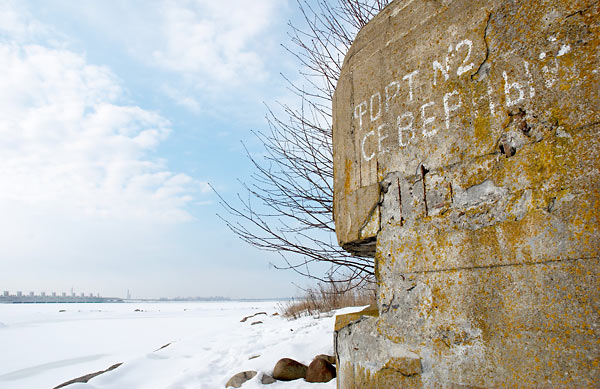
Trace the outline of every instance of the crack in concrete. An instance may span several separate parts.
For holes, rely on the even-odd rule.
[[[395,294],[396,293],[392,292],[392,296],[389,304],[383,304],[382,302],[382,308],[381,313],[383,314],[388,313],[393,306],[393,304],[392,304],[395,298]],[[400,276],[404,278],[402,275]]]
[[[496,268],[511,267],[521,266],[536,265],[540,265],[564,262],[573,262],[587,260],[600,260],[600,257],[583,257],[579,258],[573,258],[557,259],[542,261],[538,261],[526,262],[503,264],[485,265],[466,267],[461,267],[442,269],[408,272],[404,274],[425,274],[446,272],[453,271],[476,270],[480,270]]]
[[[425,215],[427,218],[428,214],[428,211],[427,194],[425,177],[426,175],[429,171],[424,165],[421,165],[422,186],[423,188],[423,198],[425,210]]]
[[[594,6],[598,4],[600,1],[598,1],[591,3],[589,6],[581,10],[576,11],[564,17],[567,19],[574,16],[578,14],[581,15],[586,12]]]
[[[600,124],[600,121],[596,121],[598,122],[594,122],[580,126],[573,128],[572,131],[577,131],[598,125]]]
[[[402,203],[401,186],[399,178],[397,178],[398,196],[399,206],[400,226],[403,226],[404,222],[403,214]]]
[[[359,229],[359,232],[363,233],[362,232],[368,225],[372,218],[374,214],[378,209],[381,204],[381,201],[379,201],[373,205],[369,211],[366,218],[363,223]],[[380,226],[378,230],[379,232],[380,228]],[[381,222],[378,224],[381,225]]]
[[[487,40],[488,30],[489,28],[492,15],[492,11],[488,15],[487,21],[486,22],[486,26],[484,30],[484,34],[483,39],[485,44],[486,52],[485,57],[481,64],[479,66],[475,73],[471,74],[470,78],[475,81],[475,77],[478,77],[480,72],[485,64],[487,63],[489,56],[490,52],[489,45]]]

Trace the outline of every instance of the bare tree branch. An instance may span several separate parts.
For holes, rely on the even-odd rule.
[[[371,258],[353,256],[337,245],[333,217],[333,188],[332,119],[331,103],[344,58],[359,30],[374,16],[386,6],[389,0],[296,0],[305,22],[303,28],[289,22],[291,44],[282,46],[298,60],[300,80],[284,76],[292,93],[299,98],[298,108],[280,103],[278,113],[267,106],[268,131],[254,133],[264,147],[264,155],[260,159],[245,151],[255,170],[248,182],[240,182],[246,192],[247,200],[238,194],[236,205],[226,200],[217,192],[226,214],[220,217],[235,234],[244,241],[258,248],[279,253],[284,265],[273,265],[279,269],[290,269],[308,277],[325,282],[336,282],[357,285],[374,280],[374,264]],[[325,263],[330,268],[324,273],[311,271],[317,263]]]

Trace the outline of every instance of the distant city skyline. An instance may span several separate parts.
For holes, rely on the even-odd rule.
[[[48,293],[45,291],[38,292],[30,291],[26,293],[21,290],[19,290],[12,292],[5,289],[0,296],[0,302],[6,302],[8,298],[30,298],[34,297],[38,300],[30,300],[25,302],[36,302],[59,301],[67,299],[88,299],[90,298],[95,299],[104,298],[114,303],[115,299],[124,301],[129,300],[142,300],[165,301],[173,300],[174,301],[220,301],[233,300],[230,298],[216,295],[210,296],[187,296],[163,297],[147,299],[134,299],[128,289],[126,297],[122,296],[103,296],[99,293],[71,292],[52,292]],[[288,297],[279,297],[284,299]]]
[[[23,290],[18,290],[12,295],[10,290],[4,290],[1,296],[15,296],[19,294],[23,294]],[[64,297],[68,296],[66,292],[58,292],[52,291],[48,296],[56,297],[60,297],[60,296]],[[91,297],[100,297],[100,293],[91,293],[79,292],[79,295],[82,297],[88,295]],[[45,291],[41,291],[36,295],[34,290],[27,293],[31,296],[35,295],[38,296],[45,297],[48,293]],[[78,293],[74,292],[70,292],[70,296],[76,296]]]

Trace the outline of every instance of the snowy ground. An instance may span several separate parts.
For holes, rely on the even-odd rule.
[[[66,304],[0,304],[0,388],[11,389],[50,388],[74,378],[107,368],[115,363],[124,362],[117,369],[92,379],[88,384],[73,384],[67,388],[211,388],[221,388],[233,374],[246,370],[255,370],[260,373],[242,388],[335,388],[335,380],[325,384],[310,384],[303,381],[279,382],[266,386],[259,384],[262,372],[270,374],[278,358],[289,357],[308,364],[316,354],[332,354],[334,317],[317,319],[306,318],[290,321],[279,316],[270,316],[278,310],[276,302],[188,302],[182,303]],[[268,312],[242,323],[241,318],[262,311]],[[166,343],[171,343],[168,347],[157,350]],[[250,324],[259,320],[264,323],[255,325]]]

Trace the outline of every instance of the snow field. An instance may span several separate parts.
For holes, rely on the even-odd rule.
[[[231,376],[244,370],[256,370],[259,374],[243,385],[243,389],[260,388],[335,388],[335,380],[322,384],[311,384],[301,380],[262,385],[260,379],[263,373],[271,374],[273,366],[280,358],[289,357],[308,365],[317,354],[333,354],[333,336],[334,316],[319,318],[306,317],[291,321],[279,316],[272,316],[277,310],[277,302],[232,302],[137,303],[109,304],[56,304],[0,305],[0,387],[8,389],[49,388],[82,375],[105,369],[116,363],[124,362],[119,368],[92,379],[86,384],[73,384],[68,388],[124,388],[222,388]],[[241,323],[241,318],[258,312],[268,312]],[[357,310],[357,308],[347,308],[337,313]],[[251,324],[262,320],[261,324]],[[167,347],[157,350],[168,343]]]

